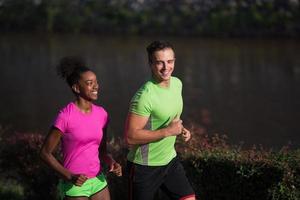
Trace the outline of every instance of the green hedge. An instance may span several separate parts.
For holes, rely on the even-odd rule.
[[[212,137],[197,132],[197,129],[193,129],[194,135],[192,140],[186,145],[179,141],[177,147],[179,155],[183,162],[187,175],[193,186],[199,199],[212,200],[226,199],[235,200],[300,200],[300,150],[290,150],[286,148],[276,152],[259,148],[243,149],[239,147],[227,145],[226,137],[215,135]],[[56,185],[58,179],[54,172],[43,164],[39,158],[38,153],[44,137],[40,134],[36,133],[15,133],[0,131],[0,163],[1,185],[6,184],[5,190],[0,190],[0,199],[35,199],[52,200],[56,198]],[[125,176],[120,178],[108,173],[109,185],[113,199],[126,199],[127,195],[127,184]],[[109,148],[119,162],[121,162],[125,169],[125,149],[121,138],[110,139]],[[163,197],[160,199],[167,199]]]
[[[295,200],[300,198],[299,189],[299,183],[296,183],[294,178],[299,179],[299,173],[294,172],[290,174],[291,170],[263,162],[235,162],[227,159],[217,158],[208,158],[206,159],[193,157],[188,159],[184,162],[189,177],[198,195],[199,199],[212,200],[222,199],[227,200],[265,200],[269,199],[276,200],[281,200],[286,199]]]

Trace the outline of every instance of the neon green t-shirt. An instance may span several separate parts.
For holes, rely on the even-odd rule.
[[[160,86],[153,80],[148,81],[138,90],[133,98],[132,98],[130,107],[129,112],[139,115],[149,117],[148,123],[145,128],[149,130],[155,130],[160,129],[165,127],[176,117],[180,117],[183,108],[182,91],[182,84],[180,80],[175,77],[171,77],[170,84],[168,88],[164,88]],[[138,164],[150,166],[162,166],[167,164],[176,156],[176,152],[174,147],[176,136],[170,136],[147,144],[139,145],[135,145],[130,148],[127,158],[130,161]]]

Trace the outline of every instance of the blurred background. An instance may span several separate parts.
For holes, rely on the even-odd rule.
[[[300,142],[300,130],[299,126],[300,112],[300,0],[101,0],[0,0],[0,122],[0,133],[37,133],[46,135],[59,109],[74,98],[67,84],[56,75],[55,67],[63,56],[78,55],[86,59],[88,64],[97,74],[100,84],[100,95],[97,103],[101,105],[109,112],[111,120],[109,131],[110,137],[122,137],[124,124],[130,100],[136,91],[150,76],[145,47],[154,40],[166,40],[174,44],[176,55],[176,65],[174,75],[180,78],[183,83],[184,110],[182,118],[187,127],[201,127],[198,133],[212,135],[216,134],[225,135],[231,145],[241,145],[246,148],[258,145],[277,150],[287,145],[293,149],[298,149]],[[9,168],[2,165],[1,174]],[[35,141],[31,136],[30,142]],[[4,142],[2,134],[0,140]]]
[[[0,0],[0,82],[1,99],[0,110],[0,123],[2,127],[25,132],[47,132],[58,110],[72,99],[72,94],[66,84],[56,76],[55,67],[61,57],[69,55],[80,55],[86,59],[90,67],[96,71],[100,83],[101,91],[98,103],[104,106],[111,116],[110,131],[112,135],[121,136],[130,99],[138,88],[149,76],[145,47],[152,41],[158,39],[168,40],[174,44],[177,58],[175,74],[184,82],[184,122],[199,124],[205,127],[208,133],[226,134],[231,143],[248,145],[259,144],[272,148],[278,148],[288,144],[294,147],[298,147],[300,139],[298,122],[300,118],[300,54],[300,13],[299,0],[174,0],[105,0],[101,1],[91,0]]]

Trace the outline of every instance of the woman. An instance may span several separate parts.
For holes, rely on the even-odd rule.
[[[106,181],[100,164],[100,160],[104,161],[109,166],[109,170],[118,176],[122,175],[121,166],[106,152],[106,133],[108,121],[108,114],[103,108],[92,103],[93,101],[97,100],[99,87],[95,73],[85,66],[80,58],[72,57],[64,57],[61,61],[57,68],[58,74],[67,82],[75,96],[75,101],[70,103],[61,109],[41,149],[41,158],[63,178],[59,184],[59,188],[61,195],[64,200],[85,200],[89,199],[94,200],[110,200],[110,196]],[[53,153],[60,141],[62,141],[63,165],[54,157]]]

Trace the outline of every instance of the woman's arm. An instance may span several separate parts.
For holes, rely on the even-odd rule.
[[[107,128],[104,128],[103,131],[103,136],[100,147],[100,159],[104,161],[109,167],[109,171],[112,172],[118,176],[122,176],[122,170],[121,165],[114,160],[111,155],[107,151],[107,138],[106,134],[107,132]]]
[[[59,163],[57,159],[53,156],[53,153],[58,145],[61,139],[62,134],[60,130],[54,127],[49,131],[49,132],[42,147],[40,152],[40,156],[45,163],[57,172],[64,179],[68,181],[70,181],[74,184],[78,186],[80,186],[84,183],[87,178],[85,175],[75,175],[70,172]]]

